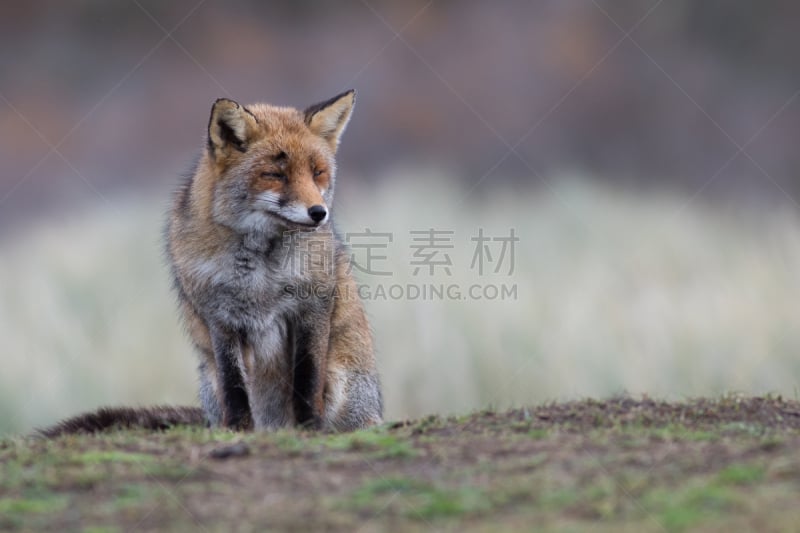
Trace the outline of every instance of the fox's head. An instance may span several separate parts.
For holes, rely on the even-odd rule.
[[[330,220],[335,174],[335,156],[340,138],[350,118],[356,93],[351,90],[303,110],[259,104],[244,106],[229,99],[218,99],[212,107],[208,130],[208,168],[211,174],[213,215],[216,220],[242,233],[278,228],[289,229],[322,227]]]

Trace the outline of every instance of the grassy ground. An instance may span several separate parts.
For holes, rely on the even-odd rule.
[[[158,530],[251,531],[275,530],[408,531],[508,530],[577,531],[793,531],[800,520],[800,403],[775,397],[748,398],[731,396],[720,399],[670,403],[625,398],[555,404],[503,412],[483,411],[460,417],[430,417],[413,421],[388,423],[376,429],[346,434],[283,431],[272,434],[243,434],[177,427],[161,433],[129,431],[93,436],[70,436],[51,441],[16,438],[0,443],[0,530]]]

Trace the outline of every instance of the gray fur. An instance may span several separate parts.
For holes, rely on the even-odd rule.
[[[379,379],[377,373],[353,373],[348,374],[345,387],[346,389],[344,402],[338,411],[326,413],[330,427],[339,431],[350,431],[378,423],[382,420],[383,402]]]
[[[201,362],[199,369],[199,399],[207,421],[212,426],[219,426],[222,421],[222,412],[212,382],[215,378],[209,371],[205,362]]]

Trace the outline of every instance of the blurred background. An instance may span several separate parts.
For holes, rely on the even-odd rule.
[[[340,150],[336,214],[342,232],[379,231],[393,235],[374,267],[390,277],[356,272],[366,288],[390,418],[625,393],[674,399],[731,392],[800,395],[800,212],[800,135],[799,4],[788,0],[758,2],[710,0],[432,1],[281,2],[33,0],[0,6],[0,433],[22,432],[97,405],[195,403],[195,359],[178,321],[161,250],[160,233],[171,191],[202,145],[211,103],[218,97],[304,107],[352,87],[359,91],[356,109]],[[414,230],[451,231],[450,268],[414,273]],[[475,236],[504,237],[513,230],[519,239],[502,269],[474,269]],[[460,298],[377,297],[379,287],[429,284],[459,287]],[[514,288],[507,298],[492,298],[486,287]],[[477,285],[480,298],[464,294]]]

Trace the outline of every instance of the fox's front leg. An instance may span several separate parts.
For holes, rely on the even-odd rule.
[[[243,430],[252,429],[253,424],[247,391],[239,362],[242,356],[242,335],[238,332],[229,328],[221,327],[211,328],[211,335],[217,374],[217,388],[222,414],[222,426],[236,430]]]
[[[296,321],[293,325],[292,331],[293,357],[293,404],[296,421],[301,426],[317,429],[322,427],[324,408],[324,391],[327,355],[330,332],[329,312],[327,308],[323,312],[311,313]]]

